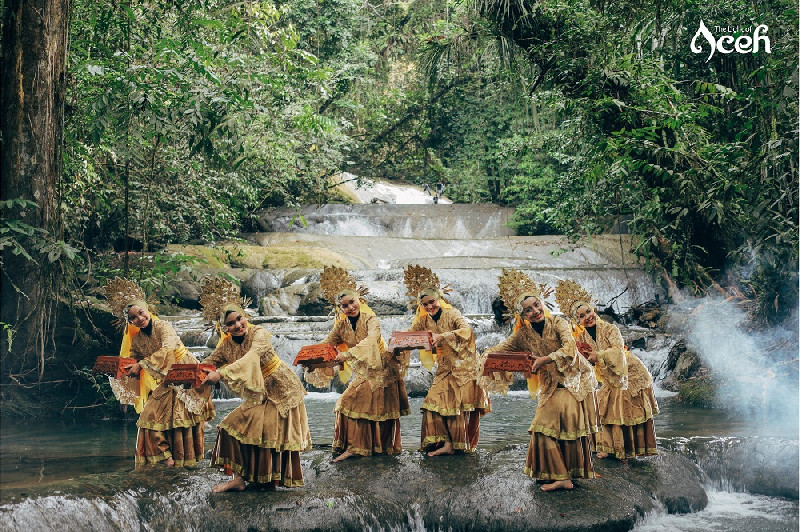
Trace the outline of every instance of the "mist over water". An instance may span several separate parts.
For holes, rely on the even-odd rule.
[[[704,364],[711,370],[711,376],[719,385],[719,404],[759,426],[766,423],[781,425],[797,434],[798,422],[798,350],[797,315],[789,322],[794,325],[761,331],[749,330],[747,315],[732,301],[708,297],[692,310],[688,310],[687,339],[688,346],[696,351]]]

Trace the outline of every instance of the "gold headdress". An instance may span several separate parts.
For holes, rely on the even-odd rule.
[[[225,307],[231,305],[243,309],[250,303],[249,299],[240,297],[240,290],[238,286],[232,282],[219,277],[206,277],[202,282],[200,303],[203,309],[202,314],[207,323],[211,325],[217,324],[221,317],[221,313]]]
[[[438,276],[432,272],[429,268],[418,265],[408,265],[404,271],[404,283],[407,288],[407,296],[409,300],[408,306],[412,310],[418,306],[420,294],[424,291],[431,290],[430,296],[436,294],[436,298],[442,298],[445,293],[449,293],[451,290],[449,285],[442,287]]]
[[[537,284],[524,273],[518,270],[503,268],[499,281],[500,298],[510,312],[520,313],[521,309],[519,308],[521,301],[527,297],[534,297],[545,303],[544,298],[549,292],[548,287],[544,284]]]
[[[594,309],[592,302],[592,295],[579,284],[571,280],[559,280],[555,292],[555,298],[558,305],[562,312],[571,320],[575,320],[575,313],[580,306],[585,305]]]
[[[338,310],[338,302],[342,293],[349,291],[361,298],[368,293],[368,288],[361,286],[359,287],[352,275],[342,268],[334,266],[325,266],[320,276],[320,288],[325,298]]]
[[[103,294],[106,298],[114,316],[115,316],[114,325],[124,328],[127,323],[127,309],[132,304],[139,304],[152,311],[151,305],[147,303],[145,294],[142,288],[133,280],[116,277],[108,281],[102,289]]]

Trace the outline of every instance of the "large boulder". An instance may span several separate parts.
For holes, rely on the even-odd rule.
[[[6,531],[77,529],[114,530],[295,530],[391,530],[413,528],[419,530],[630,530],[643,514],[661,507],[672,513],[697,511],[708,505],[701,472],[687,459],[670,451],[646,460],[603,461],[595,466],[601,478],[579,481],[572,492],[545,493],[523,471],[527,449],[525,445],[513,445],[492,450],[480,449],[477,453],[432,459],[418,452],[404,452],[397,456],[380,456],[332,464],[327,448],[303,453],[304,487],[266,492],[253,487],[241,493],[213,494],[210,488],[223,478],[212,469],[149,468],[141,472],[106,473],[24,490],[4,490],[1,512]]]

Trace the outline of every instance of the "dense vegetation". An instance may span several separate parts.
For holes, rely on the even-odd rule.
[[[700,294],[712,287],[754,302],[753,313],[773,323],[797,309],[798,211],[797,4],[789,1],[643,2],[489,0],[382,2],[358,0],[193,1],[145,0],[111,2],[72,0],[64,91],[63,166],[56,192],[57,223],[41,228],[22,214],[36,206],[34,197],[9,198],[4,190],[0,249],[56,266],[59,290],[81,290],[77,275],[130,268],[128,264],[103,263],[106,251],[155,250],[170,242],[214,241],[253,227],[254,213],[263,207],[333,201],[331,182],[341,172],[422,183],[445,182],[447,196],[462,202],[496,202],[517,206],[516,224],[521,234],[562,233],[581,239],[624,221],[636,237],[636,250],[665,282]],[[718,39],[714,26],[738,26],[733,36],[751,35],[758,24],[767,24],[771,53],[717,53],[707,61],[709,45],[701,38],[703,53],[691,53],[690,43],[702,19]],[[7,35],[11,8],[3,7]],[[6,42],[3,62],[11,60]]]

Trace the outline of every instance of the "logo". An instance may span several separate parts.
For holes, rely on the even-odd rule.
[[[699,27],[690,44],[691,51],[696,54],[703,52],[703,46],[698,44],[698,38],[702,36],[710,46],[710,52],[705,62],[709,61],[717,50],[722,54],[739,53],[758,53],[763,41],[765,53],[771,53],[771,44],[769,38],[766,34],[769,26],[762,24],[756,27],[752,37],[744,34],[751,31],[753,27],[740,28],[725,26],[714,26],[715,32],[740,33],[738,37],[728,34],[723,35],[717,40],[701,19]]]

